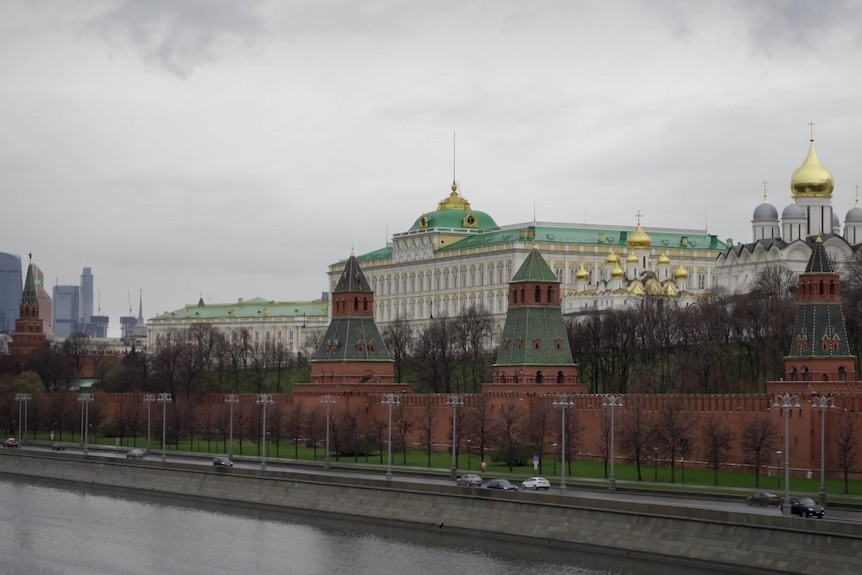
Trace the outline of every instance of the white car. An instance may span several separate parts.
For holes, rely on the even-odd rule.
[[[543,490],[549,490],[550,486],[550,482],[546,478],[542,477],[530,477],[522,482],[522,486],[524,489]]]

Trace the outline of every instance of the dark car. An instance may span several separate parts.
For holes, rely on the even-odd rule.
[[[517,491],[518,487],[506,479],[491,479],[486,483],[486,488],[493,489],[506,490]]]
[[[233,462],[227,457],[221,456],[216,456],[213,460],[213,466],[223,468],[230,468],[233,466]]]
[[[817,503],[808,497],[790,497],[790,509],[791,515],[798,515],[805,518],[814,516],[818,518],[823,518],[825,514],[825,510],[823,506]],[[783,512],[784,505],[782,503],[781,508]]]
[[[778,506],[781,504],[781,500],[778,495],[768,492],[757,492],[747,498],[747,504],[750,506]]]
[[[65,446],[59,443],[54,443],[51,448],[52,451],[65,451]]]
[[[479,475],[473,474],[465,474],[460,476],[456,480],[456,485],[459,486],[477,487],[482,485],[482,479]]]

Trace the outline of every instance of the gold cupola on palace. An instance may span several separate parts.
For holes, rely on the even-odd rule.
[[[589,273],[584,267],[582,262],[579,268],[576,272],[576,280],[583,281],[589,281]]]
[[[791,189],[794,197],[831,197],[834,187],[834,180],[831,172],[821,164],[816,154],[813,137],[810,141],[809,151],[806,158],[802,165],[793,172],[791,179]]]
[[[652,244],[650,236],[643,231],[642,227],[638,224],[636,229],[632,234],[628,236],[626,243],[630,249],[649,249]]]

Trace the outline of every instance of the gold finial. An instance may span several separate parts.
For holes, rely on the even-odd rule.
[[[813,142],[814,140],[814,130],[815,124],[812,120],[812,122],[809,122],[810,132],[810,141]]]
[[[764,203],[768,203],[767,198],[767,192],[768,182],[764,180],[763,182],[762,180],[763,190],[763,199]]]
[[[816,240],[816,243],[823,243],[822,237],[820,233],[818,233],[818,236]]]
[[[637,225],[640,226],[642,214],[639,209],[636,213]]]
[[[30,262],[32,263],[32,252],[31,252],[28,254]],[[858,197],[858,192],[857,195]],[[858,189],[858,186],[857,187]]]

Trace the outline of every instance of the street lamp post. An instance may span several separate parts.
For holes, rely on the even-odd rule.
[[[326,406],[326,442],[325,465],[325,469],[330,469],[330,406],[336,403],[336,399],[333,395],[323,395],[320,401]]]
[[[172,401],[172,397],[170,393],[159,393],[156,401],[162,404],[163,408],[162,423],[162,447],[161,460],[164,464],[166,460],[166,405]]]
[[[657,482],[657,470],[658,456],[658,452],[659,450],[657,446],[653,447],[654,459],[654,482]]]
[[[773,407],[782,409],[785,421],[785,448],[784,452],[785,468],[785,495],[783,509],[783,515],[790,516],[789,484],[790,474],[790,460],[789,421],[789,414],[791,409],[801,409],[798,395],[792,395],[787,393],[775,396]]]
[[[88,407],[90,402],[94,401],[94,397],[92,393],[81,393],[78,398],[78,400],[82,405],[82,429],[81,434],[83,442],[83,454],[85,457],[88,453],[88,438],[89,416],[89,409]]]
[[[154,394],[146,394],[143,396],[143,400],[147,405],[147,435],[146,448],[147,454],[149,454],[151,445],[151,405],[156,399]]]
[[[567,409],[574,406],[574,402],[571,393],[562,393],[556,395],[552,403],[553,406],[561,409],[562,418],[561,431],[562,438],[561,447],[561,475],[560,488],[565,489],[566,485],[565,479],[566,473],[566,453],[567,449],[566,442],[566,431]]]
[[[834,398],[830,396],[818,396],[815,394],[812,398],[812,407],[820,410],[821,415],[820,454],[821,463],[820,470],[820,480],[819,503],[824,506],[826,505],[825,472],[825,416],[827,410],[833,410],[836,408]]]
[[[555,477],[556,473],[556,469],[557,451],[558,444],[557,443],[553,443],[554,454],[553,465],[553,474]]]
[[[26,437],[28,426],[28,403],[31,399],[31,394],[27,393],[16,393],[15,399],[18,403],[19,410],[18,425],[18,438],[22,445],[26,442]],[[23,435],[22,432],[22,402],[24,406],[23,415]]]
[[[471,443],[472,443],[470,439],[465,440],[467,444],[468,458],[468,469],[471,469]]]
[[[235,394],[227,394],[225,397],[225,402],[229,404],[230,408],[229,439],[228,457],[232,462],[233,458],[233,413],[234,405],[239,402],[239,397]]]
[[[776,469],[777,485],[777,489],[780,490],[780,483],[781,475],[780,471],[781,467],[781,457],[782,453],[781,449],[776,451],[777,462]]]
[[[457,444],[457,408],[464,405],[463,396],[459,394],[449,394],[446,404],[452,407],[452,454],[451,479],[455,480],[457,477],[457,454],[456,450]]]
[[[262,446],[261,453],[261,470],[266,470],[266,406],[274,402],[271,394],[258,394],[257,397],[256,403],[262,407],[262,419],[261,442]]]
[[[615,491],[614,456],[614,429],[615,409],[623,406],[622,398],[621,396],[611,395],[604,395],[602,399],[602,407],[610,409],[611,418],[609,448],[610,469],[609,484],[609,491]]]
[[[400,399],[396,393],[384,393],[380,405],[388,407],[388,454],[386,476],[385,474],[386,480],[391,481],[392,477],[391,467],[392,469],[392,408],[396,406],[400,405]]]

